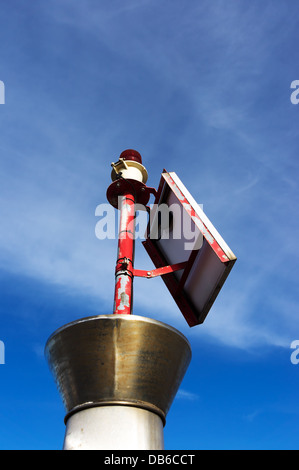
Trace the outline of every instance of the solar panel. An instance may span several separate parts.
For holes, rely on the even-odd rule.
[[[172,265],[178,265],[183,268],[163,275],[162,278],[190,327],[203,323],[222,287],[236,260],[236,257],[206,215],[174,172],[163,171],[161,178],[154,205],[150,210],[150,215],[146,238],[143,244],[156,268]]]

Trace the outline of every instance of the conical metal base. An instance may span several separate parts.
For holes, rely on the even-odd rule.
[[[191,360],[191,348],[186,338],[177,330],[163,323],[147,318],[134,315],[100,315],[79,320],[63,326],[50,337],[46,345],[46,355],[66,409],[66,422],[75,413],[94,407],[136,407],[159,416],[164,424],[169,409]]]

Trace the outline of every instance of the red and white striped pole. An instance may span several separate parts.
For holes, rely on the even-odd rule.
[[[118,250],[115,274],[114,314],[132,314],[133,275],[135,231],[135,199],[133,193],[128,192],[122,196],[119,196],[120,222],[118,240]]]
[[[120,220],[118,238],[118,248],[115,272],[115,277],[114,314],[132,314],[134,258],[135,234],[135,204],[140,201],[137,195],[146,190],[147,171],[143,165],[141,155],[135,150],[129,149],[122,152],[119,158],[118,162],[112,164],[113,169],[111,175],[113,182],[109,189],[109,199],[115,207],[115,202],[117,199],[117,207],[120,211]]]

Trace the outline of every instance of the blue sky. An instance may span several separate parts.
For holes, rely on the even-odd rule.
[[[204,324],[190,329],[160,279],[135,279],[134,313],[158,319],[179,329],[191,341],[193,359],[170,411],[165,429],[166,449],[298,449],[298,406],[299,365],[291,364],[291,342],[299,338],[298,291],[298,188],[299,106],[291,103],[291,82],[299,79],[299,68],[296,48],[299,38],[299,5],[291,0],[254,0],[128,1],[12,0],[1,4],[0,16],[0,80],[5,84],[5,104],[0,104],[0,210],[1,216],[0,249],[0,339],[5,345],[5,364],[0,364],[0,449],[61,449],[64,435],[64,409],[44,357],[45,342],[56,328],[84,316],[112,313],[116,240],[98,240],[95,234],[97,204],[106,203],[106,190],[110,182],[110,165],[126,147],[140,151],[149,174],[148,185],[157,187],[162,169],[176,172],[237,256],[237,262]],[[146,269],[153,266],[140,243],[136,246],[135,268]]]

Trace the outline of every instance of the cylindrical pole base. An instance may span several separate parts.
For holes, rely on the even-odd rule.
[[[63,450],[164,450],[164,444],[163,423],[160,417],[155,413],[137,407],[116,405],[114,406],[103,406],[88,408],[77,412],[71,415],[67,421],[64,441]]]

